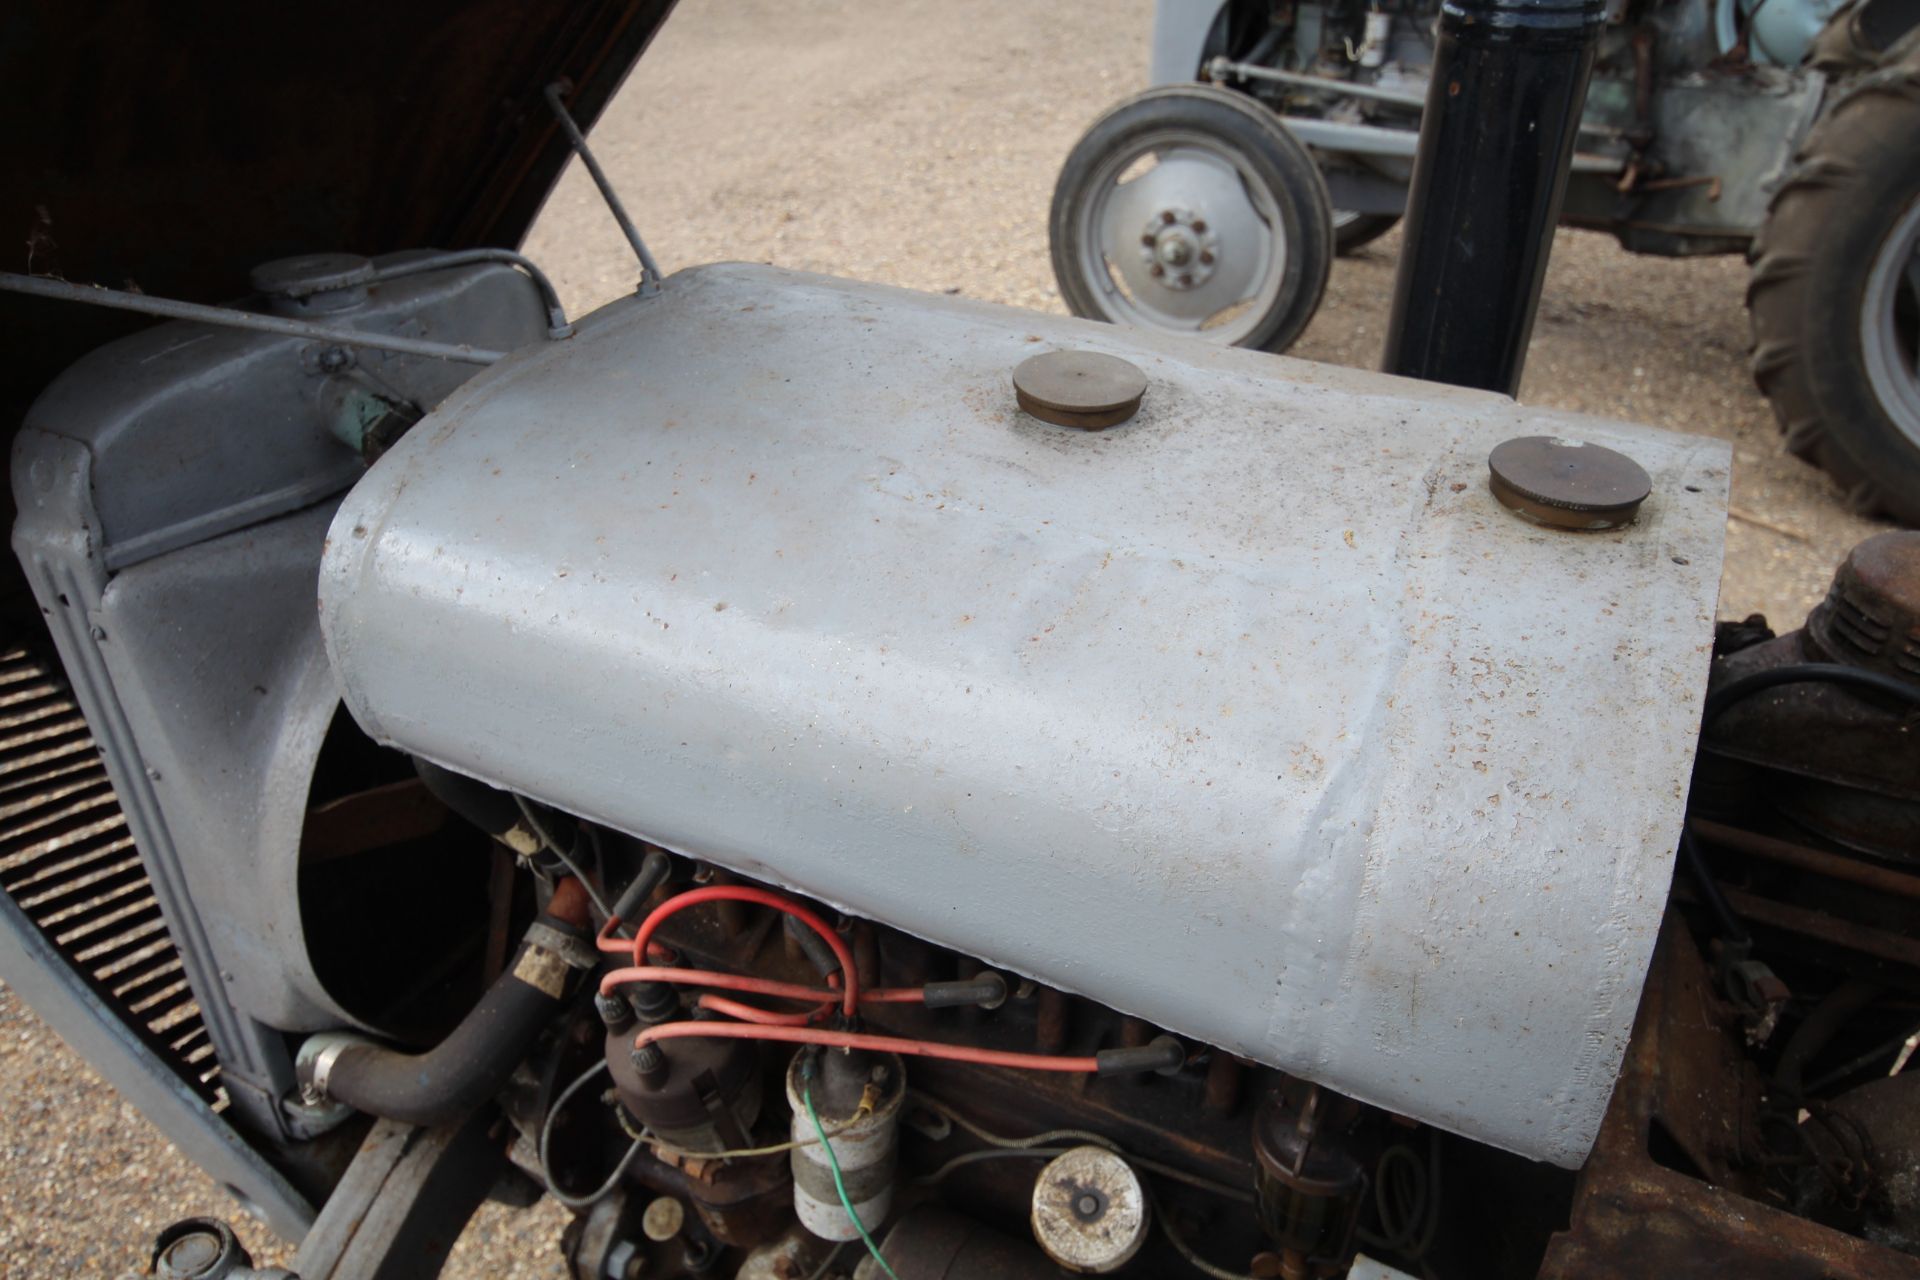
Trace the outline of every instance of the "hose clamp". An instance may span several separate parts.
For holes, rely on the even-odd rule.
[[[328,1088],[331,1072],[339,1057],[347,1048],[372,1043],[359,1035],[340,1032],[326,1032],[307,1037],[297,1052],[295,1062],[295,1076],[299,1086],[300,1101],[307,1106],[317,1106],[329,1100]]]
[[[557,927],[537,919],[528,928],[523,938],[524,944],[529,947],[538,947],[559,957],[571,968],[582,970],[591,969],[600,963],[600,954],[592,942],[575,933]]]

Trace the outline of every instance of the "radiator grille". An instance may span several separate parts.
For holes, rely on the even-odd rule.
[[[216,1108],[226,1105],[217,1061],[198,1007],[95,744],[63,678],[56,669],[25,649],[0,651],[0,887],[107,1006],[164,1061]]]

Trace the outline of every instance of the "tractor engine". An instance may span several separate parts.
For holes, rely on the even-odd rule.
[[[535,284],[508,265],[304,261],[263,271],[259,310],[516,350],[476,377],[429,357],[167,325],[100,350],[42,398],[16,453],[17,545],[101,748],[214,1053],[194,1078],[289,1176],[274,1183],[240,1149],[207,1156],[272,1221],[317,1203],[296,1272],[352,1276],[355,1232],[466,1198],[557,1199],[572,1276],[856,1276],[1637,1274],[1633,1236],[1657,1213],[1683,1218],[1688,1246],[1736,1261],[1850,1248],[1866,1276],[1920,1218],[1902,1190],[1904,1089],[1873,1048],[1912,1017],[1912,657],[1918,554],[1908,534],[1866,544],[1804,633],[1714,623],[1730,457],[1722,443],[1518,405],[1506,398],[888,288],[734,264],[689,270],[556,332]],[[201,1276],[178,1259],[241,1256],[224,1226],[187,1224],[161,1241],[159,1274]],[[50,910],[40,928],[86,966],[90,944]],[[208,448],[207,413],[260,424]],[[1849,755],[1822,737],[1839,724],[1878,745]],[[13,870],[7,887],[33,912],[36,876]]]

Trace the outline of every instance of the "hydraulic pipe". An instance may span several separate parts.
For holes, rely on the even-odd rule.
[[[1517,391],[1554,231],[1561,208],[1604,9],[1603,0],[1445,0],[1411,185],[1383,366],[1388,373],[1512,394]]]

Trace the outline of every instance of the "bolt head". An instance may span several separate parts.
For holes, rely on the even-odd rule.
[[[1163,210],[1160,215],[1162,223],[1170,225],[1177,221],[1177,214],[1172,210]]]
[[[1154,262],[1149,269],[1150,275],[1157,277],[1162,277],[1165,273],[1165,268],[1160,262]]]
[[[1208,225],[1205,220],[1196,218],[1191,224],[1192,230],[1197,234],[1205,234],[1208,229]]]
[[[1211,250],[1202,250],[1198,256],[1199,262],[1203,265],[1212,265],[1215,260],[1215,256]]]

